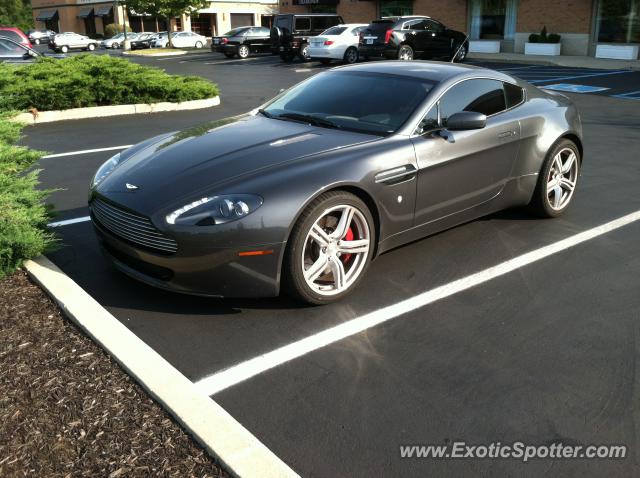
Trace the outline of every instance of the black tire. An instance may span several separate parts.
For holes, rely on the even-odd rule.
[[[409,61],[414,59],[414,52],[413,48],[409,45],[401,45],[400,49],[398,51],[398,57],[397,55],[398,60],[405,60]]]
[[[290,63],[294,60],[294,55],[290,53],[280,53],[280,57],[283,62]]]
[[[352,64],[357,62],[358,58],[358,52],[357,48],[353,47],[349,47],[345,52],[343,59],[344,63],[348,64]]]
[[[320,58],[320,63],[324,65],[329,65],[331,63],[331,59],[326,58],[322,58],[321,60]]]
[[[570,205],[575,193],[580,174],[582,160],[579,149],[573,141],[566,139],[562,139],[555,144],[548,152],[539,174],[535,190],[531,201],[528,206],[529,210],[534,214],[540,217],[547,218],[557,217],[563,214]],[[567,149],[573,151],[577,159],[577,169],[575,174],[574,189],[568,200],[561,209],[554,209],[550,203],[549,194],[547,189],[547,185],[554,165],[554,159],[557,154]]]
[[[306,62],[310,60],[309,51],[309,46],[307,43],[303,43],[300,47],[298,55],[302,61]]]
[[[233,53],[225,52],[224,55],[228,58],[233,58],[235,57],[235,53]]]
[[[469,47],[469,46],[468,42],[465,42],[462,46],[459,44],[455,46],[453,53],[454,57],[452,58],[453,62],[457,62],[459,63],[463,62],[466,58],[468,53]]]
[[[114,49],[119,49],[120,47],[119,43],[115,42],[113,42],[111,48]]]
[[[284,292],[296,299],[314,305],[322,305],[340,300],[353,291],[365,275],[373,256],[376,235],[374,220],[366,204],[358,197],[345,191],[332,191],[321,195],[312,202],[303,212],[298,219],[291,233],[285,254],[282,273],[282,287]],[[367,223],[371,240],[369,249],[362,269],[351,285],[342,292],[334,295],[323,295],[313,290],[307,283],[303,274],[303,263],[302,255],[304,246],[311,228],[321,216],[325,210],[338,205],[348,205],[356,208],[361,212]]]
[[[244,59],[248,58],[250,55],[250,50],[248,46],[246,45],[239,45],[237,49],[237,54],[239,58]]]

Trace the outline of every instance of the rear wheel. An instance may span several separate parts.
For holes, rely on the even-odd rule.
[[[115,42],[113,43],[112,44],[112,48],[115,49],[119,49],[120,47],[119,43]]]
[[[88,50],[90,51],[94,51],[96,49],[96,45],[94,44],[89,44],[88,46]]]
[[[579,149],[571,140],[562,140],[549,151],[541,170],[534,195],[529,205],[530,209],[539,216],[548,218],[560,216],[570,204],[574,194],[578,179],[581,160]]]
[[[225,52],[224,55],[228,58],[233,58],[235,55],[235,53],[233,53]]]
[[[237,52],[238,56],[242,59],[244,59],[248,58],[250,54],[250,50],[248,46],[246,45],[240,45],[237,50]]]
[[[195,44],[195,48],[200,49],[203,47],[203,43],[199,41],[198,40]]]
[[[319,305],[337,301],[351,292],[361,280],[371,260],[374,248],[375,226],[371,213],[363,201],[354,195],[343,191],[324,193],[311,203],[303,213],[294,227],[285,256],[283,267],[283,288],[292,296],[307,303]]]
[[[308,61],[310,60],[309,51],[309,47],[307,43],[301,45],[299,53],[300,58],[304,61]]]
[[[455,58],[452,60],[455,62],[463,62],[466,58],[468,51],[468,45],[469,44],[465,43],[464,44],[456,46],[456,48],[454,51]]]
[[[345,52],[344,57],[343,59],[345,63],[350,64],[356,63],[358,59],[358,50],[354,47],[349,47]]]
[[[398,59],[401,60],[405,60],[409,61],[414,59],[414,52],[411,46],[407,45],[402,45],[398,53]]]

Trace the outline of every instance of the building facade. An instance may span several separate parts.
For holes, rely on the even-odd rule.
[[[407,15],[427,15],[437,19],[450,28],[467,32],[472,40],[500,40],[502,52],[523,53],[525,44],[530,34],[540,32],[545,25],[548,32],[561,34],[562,55],[593,55],[598,44],[640,45],[640,0],[436,0],[280,0],[280,9],[282,13],[333,12],[340,14],[346,22],[366,23],[382,16]]]
[[[71,31],[92,36],[104,35],[104,27],[109,24],[116,23],[120,25],[126,24],[134,32],[150,31],[167,31],[167,19],[157,18],[133,11],[125,6],[119,5],[114,8],[114,2],[101,0],[32,0],[33,17],[37,28],[45,28],[58,32]],[[218,35],[238,26],[253,25],[271,26],[273,17],[278,11],[278,0],[261,0],[226,2],[228,1],[211,1],[210,6],[190,16],[184,15],[168,22],[172,31],[194,31],[206,36]]]

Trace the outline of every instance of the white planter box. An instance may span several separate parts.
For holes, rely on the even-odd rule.
[[[484,53],[499,53],[501,44],[500,40],[475,40],[469,42],[469,52]]]
[[[639,45],[622,45],[602,44],[598,44],[596,50],[596,57],[599,58],[620,59],[625,60],[636,60],[638,57]]]
[[[537,55],[556,56],[560,55],[561,51],[561,43],[535,43],[525,42],[525,54],[530,55]]]

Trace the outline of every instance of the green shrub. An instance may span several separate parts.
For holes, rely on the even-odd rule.
[[[127,104],[165,102],[178,102],[210,98],[218,95],[218,87],[203,78],[169,75],[159,69],[140,65],[127,60],[106,55],[79,55],[63,59],[44,58],[32,64],[18,67],[0,63],[0,111],[13,110],[23,111],[35,107],[38,111],[56,110],[82,107]]]
[[[0,279],[20,267],[24,260],[34,257],[51,248],[55,242],[54,234],[46,230],[46,225],[50,217],[50,210],[43,202],[51,191],[37,190],[39,170],[30,170],[43,154],[24,147],[12,145],[18,140],[22,125],[11,123],[0,117]]]
[[[529,43],[560,43],[561,37],[559,34],[554,33],[548,34],[546,26],[544,26],[539,34],[535,33],[530,34],[529,39],[528,38]]]
[[[123,27],[121,25],[112,23],[111,24],[107,24],[104,28],[104,34],[105,38],[110,38],[114,36],[123,31]]]

